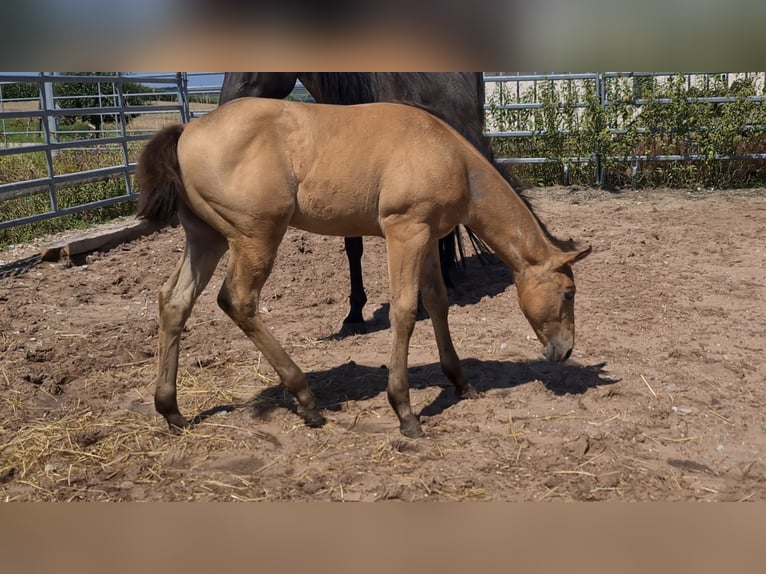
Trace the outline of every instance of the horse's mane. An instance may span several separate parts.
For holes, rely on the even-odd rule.
[[[369,103],[378,101],[378,94],[376,78],[374,73],[366,72],[338,73],[329,72],[312,74],[312,80],[319,94],[323,103],[347,105],[352,104]]]

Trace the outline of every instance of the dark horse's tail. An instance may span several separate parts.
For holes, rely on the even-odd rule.
[[[179,201],[184,191],[184,186],[181,175],[177,152],[177,143],[184,129],[183,125],[178,124],[163,128],[148,142],[139,159],[136,174],[136,178],[140,191],[137,217],[155,222],[167,224],[176,222]]]

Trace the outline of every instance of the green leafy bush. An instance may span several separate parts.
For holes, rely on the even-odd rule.
[[[74,109],[104,107],[116,107],[121,105],[117,85],[111,81],[105,82],[55,82],[54,87],[57,106],[63,109]],[[148,101],[146,95],[137,95],[147,93],[153,90],[137,83],[123,82],[122,87],[122,92],[127,105],[134,106],[142,105]],[[90,123],[99,129],[107,116],[102,114],[84,115],[75,114],[71,116],[65,116],[61,119],[63,124],[79,122]],[[117,72],[65,72],[64,75],[71,76],[115,76]]]

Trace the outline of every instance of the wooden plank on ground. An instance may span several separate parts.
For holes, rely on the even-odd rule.
[[[41,248],[41,259],[44,261],[57,261],[60,259],[63,248],[65,244],[63,241],[52,244],[46,245]]]
[[[128,242],[161,229],[163,225],[145,220],[132,220],[104,227],[99,230],[74,236],[43,247],[41,251],[41,258],[46,261],[55,261],[64,256],[71,257],[98,250],[107,250],[123,243]]]

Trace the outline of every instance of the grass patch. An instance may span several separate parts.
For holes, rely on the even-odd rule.
[[[0,249],[14,244],[23,243],[48,234],[74,229],[82,229],[120,217],[136,213],[136,200],[127,198],[126,201],[112,205],[30,223],[0,230]],[[56,197],[60,210],[127,195],[124,175],[118,174],[100,181],[59,186],[56,191]],[[54,159],[54,166],[57,174],[76,173],[92,169],[124,164],[123,152],[119,145],[108,148],[92,148],[61,150]],[[47,164],[44,152],[34,152],[0,157],[0,184],[48,177]],[[48,190],[7,199],[1,203],[0,221],[8,221],[51,212],[53,208]],[[132,160],[142,146],[141,142],[132,142],[128,153]]]
[[[27,242],[49,234],[78,229],[83,229],[121,217],[135,214],[137,204],[136,200],[127,200],[124,202],[58,217],[43,220],[10,228],[0,230],[0,250],[13,245]],[[87,195],[91,202],[115,196],[115,192],[118,188],[120,194],[124,194],[124,182],[100,182],[96,184],[87,184],[88,189],[77,191],[72,195]],[[36,194],[22,198],[14,207],[19,209],[19,213],[34,211],[38,213],[50,211],[50,203],[47,194]],[[90,201],[73,203],[72,199],[64,194],[65,204],[79,205]],[[25,215],[8,216],[8,220]],[[18,200],[11,200],[7,204]],[[3,209],[3,216],[7,214]]]

